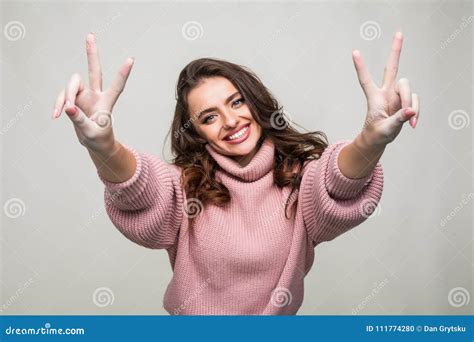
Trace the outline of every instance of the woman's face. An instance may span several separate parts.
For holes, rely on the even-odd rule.
[[[247,165],[257,151],[257,143],[262,133],[261,127],[253,118],[249,108],[241,95],[231,82],[226,78],[218,76],[204,79],[199,85],[192,89],[188,95],[188,101],[191,119],[195,128],[199,135],[203,138],[217,151],[222,154],[230,156],[236,160],[242,166]]]

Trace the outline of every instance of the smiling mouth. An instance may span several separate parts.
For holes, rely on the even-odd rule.
[[[242,137],[246,134],[248,129],[249,129],[250,123],[244,126],[237,132],[236,133],[225,138],[222,140],[231,141],[236,140]]]

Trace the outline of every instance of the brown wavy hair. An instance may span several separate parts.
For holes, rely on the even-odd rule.
[[[187,202],[184,207],[192,206],[190,200],[199,202],[200,210],[207,204],[212,204],[218,206],[225,206],[230,200],[230,193],[224,185],[215,179],[215,174],[219,166],[205,148],[206,140],[199,136],[192,123],[194,119],[189,111],[187,98],[190,91],[204,79],[219,76],[227,78],[240,93],[248,106],[254,119],[262,128],[262,136],[258,143],[260,146],[265,137],[269,137],[275,146],[274,167],[274,184],[281,188],[287,186],[292,187],[285,206],[285,215],[287,219],[287,208],[293,193],[298,190],[302,177],[301,173],[305,162],[311,159],[318,159],[328,145],[327,135],[320,131],[301,133],[293,128],[294,121],[290,121],[288,115],[258,77],[251,70],[246,67],[223,60],[212,58],[201,58],[188,63],[179,74],[176,89],[176,104],[173,122],[167,136],[172,132],[171,149],[174,156],[173,163],[182,168],[181,183],[186,194]],[[297,195],[293,207],[294,214],[297,202]]]

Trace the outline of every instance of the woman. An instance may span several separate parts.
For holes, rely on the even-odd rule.
[[[381,88],[377,87],[366,69],[358,51],[353,50],[353,58],[360,83],[367,98],[368,109],[364,127],[353,141],[340,141],[328,146],[323,132],[300,133],[289,125],[279,104],[258,78],[249,69],[222,60],[202,58],[191,62],[180,73],[177,86],[177,100],[172,129],[172,150],[175,156],[172,164],[166,163],[154,155],[140,152],[117,141],[113,135],[111,112],[124,87],[133,64],[133,59],[127,59],[109,89],[102,91],[101,69],[94,34],[87,37],[87,49],[90,85],[86,87],[78,74],[74,74],[57,99],[53,117],[57,118],[64,109],[72,121],[80,142],[89,152],[105,185],[105,206],[111,221],[128,239],[148,248],[167,249],[174,275],[164,295],[164,307],[171,314],[296,314],[303,301],[303,280],[313,264],[315,246],[324,241],[329,241],[363,222],[372,212],[380,200],[383,187],[383,172],[379,160],[387,144],[393,141],[407,120],[415,128],[419,105],[418,97],[411,93],[409,82],[404,78],[395,83],[402,41],[402,33],[396,33]]]

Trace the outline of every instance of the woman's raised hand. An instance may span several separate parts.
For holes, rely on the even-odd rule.
[[[134,62],[134,58],[127,58],[126,62],[121,66],[117,74],[108,89],[102,91],[102,74],[98,51],[94,34],[90,33],[87,37],[86,42],[86,48],[88,63],[89,86],[84,85],[81,77],[78,73],[74,73],[71,77],[65,88],[59,94],[57,98],[52,117],[54,119],[59,117],[64,109],[66,113],[73,123],[79,141],[82,145],[91,150],[102,154],[107,153],[113,148],[115,140],[112,128],[112,112],[113,108],[124,88]]]
[[[361,86],[367,99],[367,114],[363,130],[363,134],[368,144],[381,146],[392,142],[399,133],[404,123],[409,121],[412,127],[415,129],[419,115],[419,98],[417,94],[412,93],[409,80],[404,78],[396,80],[403,40],[403,36],[401,32],[397,32],[394,37],[390,54],[385,67],[382,86],[378,87],[374,82],[364,63],[359,51],[353,50],[352,55],[358,78]]]

